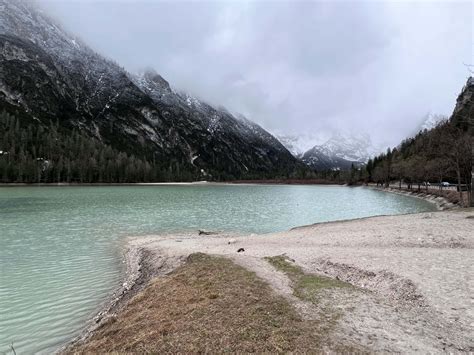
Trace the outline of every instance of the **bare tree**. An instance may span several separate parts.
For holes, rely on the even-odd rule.
[[[452,124],[448,124],[443,131],[442,140],[443,138],[444,154],[445,158],[451,163],[455,171],[457,180],[457,186],[461,203],[463,203],[462,188],[462,179],[465,171],[471,166],[472,140],[468,133],[456,127]],[[466,185],[470,184],[470,182],[466,181]]]

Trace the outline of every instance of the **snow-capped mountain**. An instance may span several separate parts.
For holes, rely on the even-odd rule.
[[[231,130],[237,131],[244,136],[250,141],[258,146],[263,141],[277,151],[286,154],[287,150],[275,137],[260,126],[239,113],[235,114],[231,113],[223,107],[215,108],[198,98],[193,96],[186,92],[174,90],[167,81],[152,69],[147,69],[141,73],[131,77],[132,81],[146,93],[158,104],[164,104],[182,108],[184,110],[192,110],[194,119],[204,124],[208,132],[214,134],[217,132],[227,132]]]
[[[176,179],[190,179],[198,177],[202,171],[219,179],[267,177],[287,175],[303,166],[269,133],[255,123],[236,117],[223,109],[213,107],[190,95],[174,90],[166,80],[151,69],[137,75],[130,74],[117,64],[96,53],[78,38],[66,32],[53,20],[31,3],[23,0],[0,0],[0,108],[20,118],[23,126],[30,124],[44,125],[46,130],[50,121],[58,122],[63,131],[79,130],[120,151],[154,162],[166,175]]]
[[[321,143],[327,140],[327,136],[323,135],[309,134],[286,134],[280,131],[273,131],[273,133],[278,140],[297,158],[301,158],[304,153],[316,145]]]
[[[372,145],[370,136],[366,134],[360,135],[355,135],[341,132],[333,135],[328,140],[327,136],[306,134],[302,135],[290,135],[276,134],[276,136],[294,156],[301,160],[307,165],[317,170],[344,169],[350,168],[352,164],[359,165],[366,163],[370,157],[380,151]]]
[[[339,133],[334,135],[322,145],[317,145],[304,153],[301,159],[307,165],[317,170],[344,169],[349,169],[353,163],[356,166],[366,163],[373,154],[373,148],[370,137],[366,135],[357,136],[353,135],[344,135]]]
[[[416,133],[420,132],[418,131],[429,130],[437,126],[440,122],[449,120],[446,116],[429,112],[422,118],[420,123],[418,125],[414,133]]]
[[[342,159],[353,162],[366,163],[371,156],[373,155],[374,151],[370,136],[366,134],[362,135],[346,135],[339,133],[332,136],[329,140],[324,143],[321,147],[327,151],[333,156]]]

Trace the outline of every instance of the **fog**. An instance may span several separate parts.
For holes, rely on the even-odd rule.
[[[61,22],[66,29],[78,35],[94,49],[118,62],[132,73],[146,67],[154,67],[174,88],[184,90],[212,104],[224,106],[232,112],[240,112],[269,130],[295,134],[329,135],[338,131],[369,134],[377,144],[394,145],[411,133],[428,112],[448,115],[452,113],[456,98],[470,73],[465,64],[474,63],[473,8],[472,2],[290,1],[121,1],[66,0],[62,1],[40,1],[46,10]]]

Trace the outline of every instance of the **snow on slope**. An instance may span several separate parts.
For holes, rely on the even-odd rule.
[[[174,91],[164,78],[151,70],[139,75],[130,74],[114,62],[99,55],[76,37],[65,31],[38,7],[28,1],[18,0],[0,0],[0,61],[2,61],[0,91],[0,106],[8,106],[12,111],[21,109],[29,119],[56,119],[67,129],[74,127],[90,134],[107,144],[124,152],[149,158],[157,158],[164,170],[176,172],[176,176],[191,177],[202,168],[223,179],[242,178],[248,176],[256,177],[286,174],[303,166],[279,142],[257,125],[238,119],[224,109],[215,108],[192,96]]]
[[[286,134],[281,131],[275,130],[273,133],[274,135],[295,157],[300,158],[303,154],[314,146],[318,144],[322,143],[329,138],[325,135],[307,134]]]
[[[373,153],[373,148],[370,136],[366,134],[356,135],[346,135],[339,133],[334,135],[321,146],[331,153],[329,155],[342,159],[353,162],[366,163]]]
[[[421,131],[426,129],[427,130],[433,129],[435,127],[441,122],[448,119],[447,118],[446,116],[429,112],[424,116],[415,133],[415,134],[419,132],[421,129]]]
[[[374,147],[368,134],[361,134],[357,135],[344,132],[340,132],[328,137],[322,134],[316,135],[317,134],[286,135],[276,131],[275,135],[286,148],[296,157],[300,159],[308,165],[320,169],[328,169],[337,168],[344,169],[350,167],[352,163],[361,164],[366,163],[370,157],[380,152],[380,149]]]

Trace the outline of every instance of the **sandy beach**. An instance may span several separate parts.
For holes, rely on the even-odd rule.
[[[434,353],[458,351],[474,351],[474,262],[474,209],[460,210],[393,216],[385,216],[318,224],[296,228],[285,232],[262,235],[235,236],[218,233],[210,235],[194,234],[151,236],[129,239],[128,263],[129,275],[123,294],[105,314],[104,320],[127,308],[127,301],[146,287],[148,282],[156,276],[172,273],[175,268],[183,264],[189,255],[198,252],[227,258],[253,272],[293,306],[304,319],[318,319],[326,304],[336,308],[341,315],[330,336],[336,342],[340,339],[362,346],[369,351]],[[352,285],[354,287],[328,289],[323,292],[322,302],[315,304],[295,296],[294,284],[288,274],[272,265],[266,258],[283,255],[286,261],[299,267],[308,275],[323,275]]]

